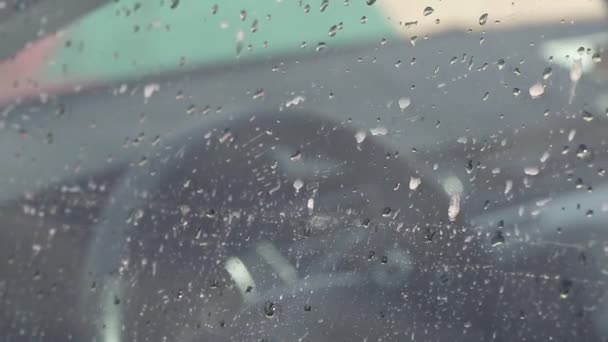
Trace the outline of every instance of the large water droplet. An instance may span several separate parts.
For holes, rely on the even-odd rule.
[[[484,25],[486,24],[488,17],[488,13],[486,13],[482,14],[479,18],[479,25],[483,26]]]
[[[544,85],[539,82],[537,83],[536,83],[529,88],[529,93],[532,98],[537,98],[543,95],[544,93]]]
[[[569,296],[572,290],[573,284],[572,280],[567,279],[563,279],[560,283],[559,288],[560,294],[560,298],[565,299]]]
[[[334,25],[330,27],[328,34],[330,37],[334,37],[335,36],[337,32],[339,27],[337,26],[339,25]]]
[[[504,244],[505,240],[504,235],[502,231],[496,231],[493,236],[491,240],[491,245],[494,247]]]
[[[431,7],[430,6],[426,7],[423,11],[423,15],[425,16],[428,16],[432,14],[434,11],[435,10]]]
[[[584,144],[580,144],[578,148],[577,149],[576,154],[577,158],[581,159],[582,160],[587,160],[591,159],[592,155],[592,153],[590,149]]]
[[[411,99],[408,97],[401,97],[400,99],[399,97],[398,103],[399,107],[402,111],[409,107],[411,103]]]
[[[594,117],[593,114],[585,110],[583,110],[582,115],[583,120],[587,122],[589,122],[593,121]]]
[[[263,309],[266,316],[270,318],[271,317],[273,317],[276,312],[276,306],[273,302],[269,301],[268,300],[265,304]]]

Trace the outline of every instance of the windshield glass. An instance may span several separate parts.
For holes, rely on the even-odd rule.
[[[511,341],[608,341],[608,186],[606,182],[608,111],[608,2],[597,0],[484,1],[396,0],[262,0],[258,1],[118,0],[0,0],[0,5],[0,133],[0,309],[0,334],[2,341]]]

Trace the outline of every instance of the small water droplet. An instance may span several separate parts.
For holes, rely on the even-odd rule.
[[[381,258],[381,262],[384,264],[386,264],[388,261],[388,257],[386,256],[382,256]]]
[[[319,42],[316,47],[316,51],[318,52],[322,52],[323,51],[327,48],[327,44],[324,42]]]
[[[371,5],[375,4],[377,0],[366,0],[367,5],[371,6]]]
[[[485,13],[480,16],[478,22],[479,20],[479,25],[483,26],[484,25],[485,25],[488,19],[488,13]]]
[[[366,16],[362,16],[360,20],[361,23],[364,24],[368,22],[368,18]]]
[[[592,59],[594,63],[600,63],[602,61],[601,56],[599,53],[595,53],[594,55],[593,53]]]
[[[304,306],[304,310],[307,312],[310,312],[312,308],[311,307],[309,304],[307,304]]]
[[[423,15],[425,16],[428,16],[432,14],[434,11],[435,10],[431,7],[430,6],[426,7],[423,11]]]

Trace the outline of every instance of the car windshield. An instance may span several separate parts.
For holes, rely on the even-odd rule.
[[[158,0],[0,0],[0,252],[0,341],[181,341],[608,341],[608,140],[608,1],[598,0],[260,0],[256,1]]]

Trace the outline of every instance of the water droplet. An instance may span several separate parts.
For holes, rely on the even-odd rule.
[[[331,26],[328,33],[329,37],[334,37],[336,34],[338,30],[338,25],[335,25]]]
[[[504,193],[506,195],[510,193],[512,189],[513,185],[513,181],[512,180],[508,180],[505,182],[505,186]]]
[[[522,75],[521,74],[521,72],[520,69],[518,67],[516,67],[513,69],[513,73],[518,76]]]
[[[583,120],[587,122],[591,122],[594,118],[593,114],[585,110],[583,110],[582,115]]]
[[[302,180],[300,179],[296,179],[293,184],[295,190],[297,194],[303,186],[304,184]]]
[[[382,211],[382,216],[385,217],[389,217],[391,215],[392,211],[392,210],[389,206],[385,207]]]
[[[261,88],[255,91],[253,95],[253,99],[257,99],[262,98],[265,96],[265,90]]]
[[[409,189],[412,190],[416,190],[421,183],[421,178],[415,177],[410,177],[409,185]]]
[[[596,63],[600,63],[602,61],[601,57],[599,53],[595,53],[592,57],[593,62]]]
[[[290,156],[290,160],[294,161],[296,160],[300,160],[302,155],[301,151],[298,150],[296,151]]]
[[[578,148],[577,147],[576,155],[578,159],[585,160],[589,159],[592,157],[592,153],[590,149],[584,144],[580,144]]]
[[[479,18],[479,25],[483,26],[484,25],[486,24],[488,17],[488,13],[486,13],[482,14]]]
[[[386,135],[388,132],[387,128],[379,126],[371,129],[370,128],[370,132],[373,136]]]
[[[493,236],[491,240],[491,244],[493,248],[494,247],[504,244],[505,240],[504,235],[502,231],[496,231]]]
[[[582,60],[580,59],[575,59],[573,63],[570,70],[570,80],[573,82],[577,82],[581,78],[583,73]]]
[[[428,16],[432,14],[434,11],[435,10],[431,7],[430,6],[426,7],[423,11],[423,15],[425,16]]]
[[[367,5],[371,6],[372,5],[375,3],[376,3],[377,0],[366,0]]]
[[[239,14],[240,19],[241,21],[245,21],[247,17],[247,12],[245,10],[241,10]]]
[[[271,317],[273,317],[276,312],[276,307],[275,303],[271,302],[272,301],[268,301],[264,304],[264,308],[263,309],[266,316],[270,318]]]
[[[505,64],[505,60],[503,59],[499,59],[497,62],[497,66],[499,70],[502,70],[504,68]]]
[[[550,67],[546,67],[543,72],[542,76],[544,80],[545,80],[549,79],[552,75],[552,68]]]
[[[448,213],[448,217],[450,221],[454,222],[456,219],[459,213],[460,209],[460,195],[455,194],[455,195],[450,196],[449,202]]]
[[[366,16],[362,16],[360,20],[361,23],[364,24],[368,22],[368,18]]]
[[[323,0],[321,3],[320,8],[320,12],[324,12],[328,6],[329,4],[329,0]]]
[[[573,284],[572,280],[567,279],[563,279],[560,283],[559,288],[560,294],[560,298],[565,299],[569,296],[572,290]]]
[[[386,264],[388,261],[388,257],[386,256],[382,256],[381,258],[381,262],[384,264]]]
[[[355,139],[358,144],[362,143],[366,138],[366,132],[362,130],[355,133]]]
[[[156,92],[160,90],[160,85],[155,83],[151,84],[149,84],[144,87],[144,98],[148,99],[149,98]]]
[[[312,308],[311,307],[309,304],[307,304],[304,306],[304,310],[307,312],[310,312]]]
[[[308,207],[309,211],[313,211],[314,209],[314,207],[315,203],[314,198],[309,198],[307,202],[307,209]]]
[[[409,107],[411,103],[411,99],[408,97],[401,97],[400,99],[399,97],[398,103],[399,107],[402,111]]]
[[[537,98],[543,95],[544,93],[544,85],[539,82],[537,83],[536,83],[529,88],[529,93],[532,98]]]
[[[525,167],[524,170],[525,175],[534,176],[538,175],[539,171],[539,168],[537,167]]]
[[[581,47],[579,47],[577,51],[579,55],[580,56],[584,55],[585,51],[585,49],[582,45]]]
[[[473,171],[474,167],[473,162],[470,158],[465,165],[465,168],[466,172],[470,174]]]
[[[316,47],[316,51],[318,52],[322,52],[323,51],[327,48],[327,44],[323,42],[319,42]]]

